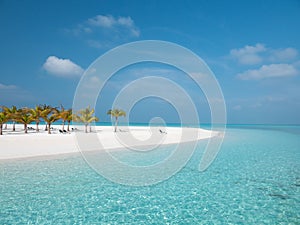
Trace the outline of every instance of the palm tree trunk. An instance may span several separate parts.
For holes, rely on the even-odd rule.
[[[64,122],[63,120],[62,127],[63,132],[64,130],[65,120]]]
[[[39,132],[39,122],[36,122],[36,131]]]
[[[15,131],[15,121],[13,121],[13,131]]]
[[[89,124],[90,132],[92,132],[91,124],[90,126]]]
[[[114,132],[117,132],[118,118],[119,117],[116,117],[115,124],[115,128]]]
[[[70,129],[69,131],[70,122],[68,122],[67,130],[69,133]]]
[[[88,124],[85,124],[85,133],[87,133],[87,128]]]
[[[28,133],[27,130],[27,124],[24,124],[24,132],[27,133]]]
[[[4,129],[7,129],[7,124],[6,122]]]
[[[48,131],[48,134],[52,134],[51,133],[50,129],[51,123],[48,123],[48,129],[47,127]]]
[[[2,128],[3,124],[0,124],[0,135],[3,135],[2,130]]]

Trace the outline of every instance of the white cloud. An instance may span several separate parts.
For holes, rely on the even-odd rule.
[[[298,73],[297,69],[292,65],[288,64],[273,64],[269,65],[264,65],[259,68],[260,69],[252,70],[248,70],[244,72],[237,75],[238,78],[242,80],[258,80],[268,78],[288,77],[297,75]]]
[[[0,83],[0,90],[10,90],[17,89],[17,86],[13,85],[5,85]]]
[[[254,46],[250,46],[248,45],[243,48],[237,49],[233,49],[230,51],[230,55],[234,58],[238,60],[239,63],[247,65],[252,65],[260,63],[263,61],[263,58],[258,54],[266,51],[266,49],[264,45],[259,43]]]
[[[108,16],[98,15],[92,18],[88,19],[88,24],[96,26],[105,27],[109,28],[113,26],[116,22],[116,20],[110,15]]]
[[[134,25],[134,24],[133,20],[129,17],[121,17],[118,19],[118,23],[121,25],[123,25],[129,27],[133,27]]]
[[[83,74],[84,70],[78,65],[73,62],[69,59],[65,59],[59,58],[55,56],[49,56],[46,61],[43,65],[43,68],[49,73],[57,76],[64,77],[75,77],[80,76]]]
[[[266,48],[264,44],[257,43],[255,46],[246,45],[245,47],[237,49],[232,49],[230,52],[230,57],[236,59],[240,64],[247,65],[251,65],[260,64],[265,62],[280,63],[289,62],[297,57],[298,53],[296,49],[289,47],[290,48],[274,49],[270,48]]]
[[[73,29],[65,29],[65,33],[71,34],[79,38],[85,42],[89,46],[95,48],[111,48],[122,43],[127,42],[132,39],[138,38],[140,35],[140,30],[135,24],[134,20],[129,16],[122,17],[122,16],[117,17],[110,15],[96,15],[95,17],[89,18],[81,23],[76,25]]]
[[[270,60],[274,62],[283,61],[287,61],[292,60],[296,58],[298,54],[298,51],[296,49],[292,48],[284,48],[286,49],[282,49],[272,50],[271,53]]]
[[[98,15],[94,17],[89,19],[88,18],[87,24],[90,26],[100,27],[106,29],[115,30],[122,29],[126,29],[131,35],[135,37],[139,37],[140,33],[139,29],[136,27],[134,21],[130,18],[132,17],[120,17],[116,18],[110,15],[106,16],[102,15]]]

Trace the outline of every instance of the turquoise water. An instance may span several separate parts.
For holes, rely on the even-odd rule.
[[[169,179],[156,185],[144,187],[135,187],[119,185],[111,182],[100,176],[90,168],[80,156],[74,155],[45,159],[33,159],[9,161],[0,161],[0,224],[300,224],[300,126],[231,126],[228,130],[221,150],[217,158],[208,170],[202,173],[198,171],[198,166],[206,141],[200,141],[197,150],[186,166],[178,173]]]

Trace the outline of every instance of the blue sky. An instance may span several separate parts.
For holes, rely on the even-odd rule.
[[[228,123],[265,123],[300,124],[300,2],[296,0],[248,1],[173,1],[171,5],[168,1],[26,1],[0,0],[0,25],[1,29],[0,42],[0,105],[34,106],[43,102],[55,106],[62,104],[71,107],[76,87],[84,70],[102,54],[117,46],[131,41],[148,40],[161,40],[173,42],[189,49],[201,57],[214,73],[220,84],[226,101]],[[138,71],[141,77],[148,75],[154,76],[164,70],[166,77],[174,77],[175,82],[180,73],[173,68],[158,64],[152,65],[145,64],[133,67],[123,71],[126,76],[118,74],[110,81],[98,101],[97,114],[102,122],[110,120],[105,113],[110,107],[114,96],[118,91],[112,87],[128,82],[129,74],[134,74]],[[129,119],[135,122],[148,122],[150,118],[157,116],[165,117],[167,122],[177,122],[178,116],[171,106],[155,100],[146,99],[133,109]],[[193,96],[202,121],[209,122],[210,116],[209,108],[202,96]],[[185,83],[184,88],[190,90],[197,89],[192,83]]]

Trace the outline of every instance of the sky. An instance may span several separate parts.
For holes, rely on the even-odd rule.
[[[135,41],[150,40],[160,40],[175,43],[192,51],[204,61],[216,77],[224,96],[228,123],[249,124],[300,124],[300,0],[284,0],[218,1],[214,0],[176,1],[115,1],[69,1],[65,0],[41,1],[26,0],[22,1],[10,0],[0,0],[0,105],[24,107],[31,107],[38,104],[49,104],[55,106],[62,104],[66,107],[72,107],[74,94],[81,78],[92,63],[105,53],[120,45]],[[133,80],[148,76],[161,76],[178,83],[190,95],[197,109],[201,122],[209,124],[211,117],[210,107],[199,87],[177,68],[157,63],[141,63],[118,71],[106,84],[97,101],[96,112],[102,122],[111,120],[106,114],[119,91]],[[157,98],[145,98],[133,107],[128,119],[133,122],[150,122],[151,118],[162,117],[167,122],[178,122],[180,116],[172,104]]]

